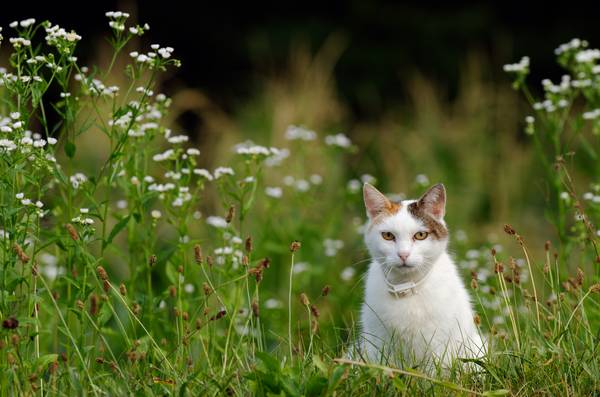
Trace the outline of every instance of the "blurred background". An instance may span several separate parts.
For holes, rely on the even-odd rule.
[[[164,2],[130,1],[74,2],[15,3],[4,5],[0,21],[5,37],[10,37],[8,23],[30,17],[42,21],[48,19],[84,37],[78,48],[80,64],[98,65],[103,71],[111,61],[112,50],[106,39],[111,33],[104,12],[115,9],[131,13],[128,25],[148,23],[151,31],[130,43],[105,85],[126,85],[123,69],[129,60],[126,52],[148,48],[153,43],[175,47],[174,56],[182,61],[182,68],[168,70],[158,83],[160,90],[174,99],[167,122],[176,132],[189,134],[192,146],[201,149],[200,166],[211,170],[230,163],[233,145],[250,139],[257,144],[290,149],[291,155],[282,166],[265,174],[263,188],[283,188],[279,200],[268,193],[258,200],[248,229],[256,241],[257,256],[270,256],[276,265],[265,277],[273,296],[284,296],[290,240],[299,239],[304,244],[296,271],[300,287],[317,296],[325,282],[336,286],[341,280],[353,287],[339,293],[336,308],[349,303],[343,318],[349,324],[360,300],[360,275],[366,268],[367,255],[358,232],[365,218],[360,191],[361,182],[374,179],[378,188],[397,197],[415,197],[436,181],[445,182],[448,192],[447,221],[453,233],[452,248],[460,258],[481,247],[482,266],[488,266],[488,247],[494,244],[514,244],[501,230],[509,222],[530,242],[530,249],[540,255],[546,240],[556,241],[556,232],[546,216],[556,204],[531,142],[524,131],[529,108],[501,68],[527,55],[532,61],[530,81],[534,95],[541,93],[541,79],[559,80],[563,72],[555,61],[554,48],[575,37],[589,40],[592,47],[600,45],[600,27],[575,5],[542,8],[530,3],[432,4],[375,0],[288,3]],[[344,132],[354,144],[353,150],[336,150],[308,142],[286,140],[285,132],[289,125],[300,125],[323,136]],[[100,134],[86,134],[78,138],[78,169],[91,174],[109,152]],[[197,205],[203,215],[225,215],[226,209],[212,189]],[[583,161],[573,164],[573,176],[583,193],[594,177],[593,168]],[[178,240],[172,229],[159,236],[164,247]],[[212,229],[198,227],[197,237],[210,242]],[[5,65],[7,51],[1,51],[0,62]],[[48,95],[60,97],[58,89]],[[114,263],[124,260],[115,254]]]
[[[175,56],[183,61],[182,68],[169,70],[159,83],[161,90],[173,98],[170,124],[190,135],[193,143],[202,150],[204,166],[210,169],[221,165],[231,154],[231,145],[249,139],[262,145],[286,146],[284,130],[293,123],[324,134],[347,133],[358,150],[337,159],[336,181],[324,180],[330,189],[346,189],[346,181],[368,174],[375,176],[382,191],[407,195],[421,194],[425,184],[443,181],[448,187],[450,200],[449,223],[461,229],[474,230],[479,243],[497,240],[503,223],[515,223],[516,228],[541,241],[551,238],[544,215],[548,189],[524,131],[524,120],[529,107],[511,87],[510,80],[501,67],[528,55],[532,63],[530,81],[535,94],[543,78],[559,79],[563,72],[555,62],[554,48],[576,36],[589,41],[592,46],[600,42],[600,29],[578,6],[540,8],[535,4],[502,2],[437,4],[420,2],[370,1],[346,1],[287,3],[168,2],[127,1],[82,2],[74,1],[42,2],[33,6],[26,2],[4,4],[0,22],[8,38],[10,21],[33,17],[40,21],[48,19],[69,30],[73,29],[85,38],[77,50],[81,63],[105,67],[110,61],[109,30],[104,12],[112,9],[130,12],[129,23],[149,23],[150,33],[131,43],[126,51],[148,48],[154,42],[175,47]],[[296,164],[307,175],[324,172],[310,156]],[[109,83],[119,85],[126,81],[122,69],[128,59],[124,55]],[[87,144],[92,156],[104,156],[91,135]],[[592,177],[584,163],[577,171],[585,184]],[[323,160],[321,167],[331,167]]]

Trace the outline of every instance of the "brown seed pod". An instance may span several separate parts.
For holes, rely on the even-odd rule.
[[[202,264],[203,258],[201,245],[197,244],[194,246],[194,254],[195,262],[198,264]]]
[[[301,248],[301,243],[298,241],[293,241],[290,245],[290,251],[293,253],[297,251]]]
[[[22,248],[18,243],[14,243],[13,247],[18,256],[20,261],[23,263],[27,263],[30,259],[25,253]]]
[[[108,275],[104,268],[102,266],[98,266],[96,269],[98,275],[101,280],[108,280]]]
[[[90,299],[90,315],[92,316],[96,316],[98,313],[98,296],[95,294],[91,294]]]
[[[12,316],[8,318],[4,320],[3,319],[2,326],[3,328],[8,329],[16,329],[19,325],[19,321],[13,316]]]
[[[70,224],[66,224],[65,226],[72,240],[75,241],[79,240],[79,237],[77,232],[74,226]]]
[[[305,293],[301,293],[300,296],[300,301],[302,305],[306,306],[310,305],[310,302],[306,294]]]
[[[331,289],[330,285],[325,285],[322,290],[321,295],[324,297],[328,296],[328,293],[329,295]]]
[[[205,296],[207,296],[207,297],[212,294],[212,289],[208,283],[206,282],[204,282],[203,285],[202,285]]]
[[[153,254],[152,254],[149,259],[148,263],[151,268],[155,266],[157,262],[157,256]]]
[[[261,267],[265,269],[270,267],[270,263],[271,263],[270,259],[267,257],[265,257],[265,258],[261,260],[260,265],[259,263],[260,267]]]
[[[248,236],[245,241],[245,249],[248,254],[249,254],[252,252],[253,248],[253,244],[252,237],[250,236]]]
[[[510,224],[505,224],[504,227],[505,234],[506,233],[510,235],[515,235],[516,233],[516,232]]]
[[[251,306],[254,317],[259,317],[260,311],[258,303],[256,300],[253,300]]]
[[[315,318],[319,318],[320,314],[319,310],[318,309],[315,305],[311,305],[310,308],[311,312]]]
[[[235,215],[235,206],[231,205],[229,208],[226,218],[227,219],[225,219],[228,224],[231,223]]]
[[[122,296],[126,296],[127,294],[127,290],[125,285],[123,284],[125,283],[121,283],[119,286],[119,290]]]

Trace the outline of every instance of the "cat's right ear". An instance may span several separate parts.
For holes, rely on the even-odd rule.
[[[388,198],[369,183],[365,183],[363,186],[363,196],[367,214],[370,219],[372,219],[386,210],[391,207],[391,203]]]

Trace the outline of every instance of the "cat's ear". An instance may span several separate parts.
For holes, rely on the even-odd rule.
[[[445,214],[446,194],[444,184],[438,183],[430,188],[427,192],[425,192],[418,202],[418,206],[426,213],[438,220],[442,220]]]
[[[365,183],[363,187],[363,196],[367,214],[370,219],[372,219],[387,209],[391,208],[391,203],[388,198],[369,183]]]

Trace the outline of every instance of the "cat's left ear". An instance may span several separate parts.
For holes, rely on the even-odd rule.
[[[430,188],[427,192],[425,192],[418,202],[418,206],[423,209],[423,211],[434,217],[434,218],[438,220],[442,220],[445,214],[446,194],[444,184],[438,183]]]

